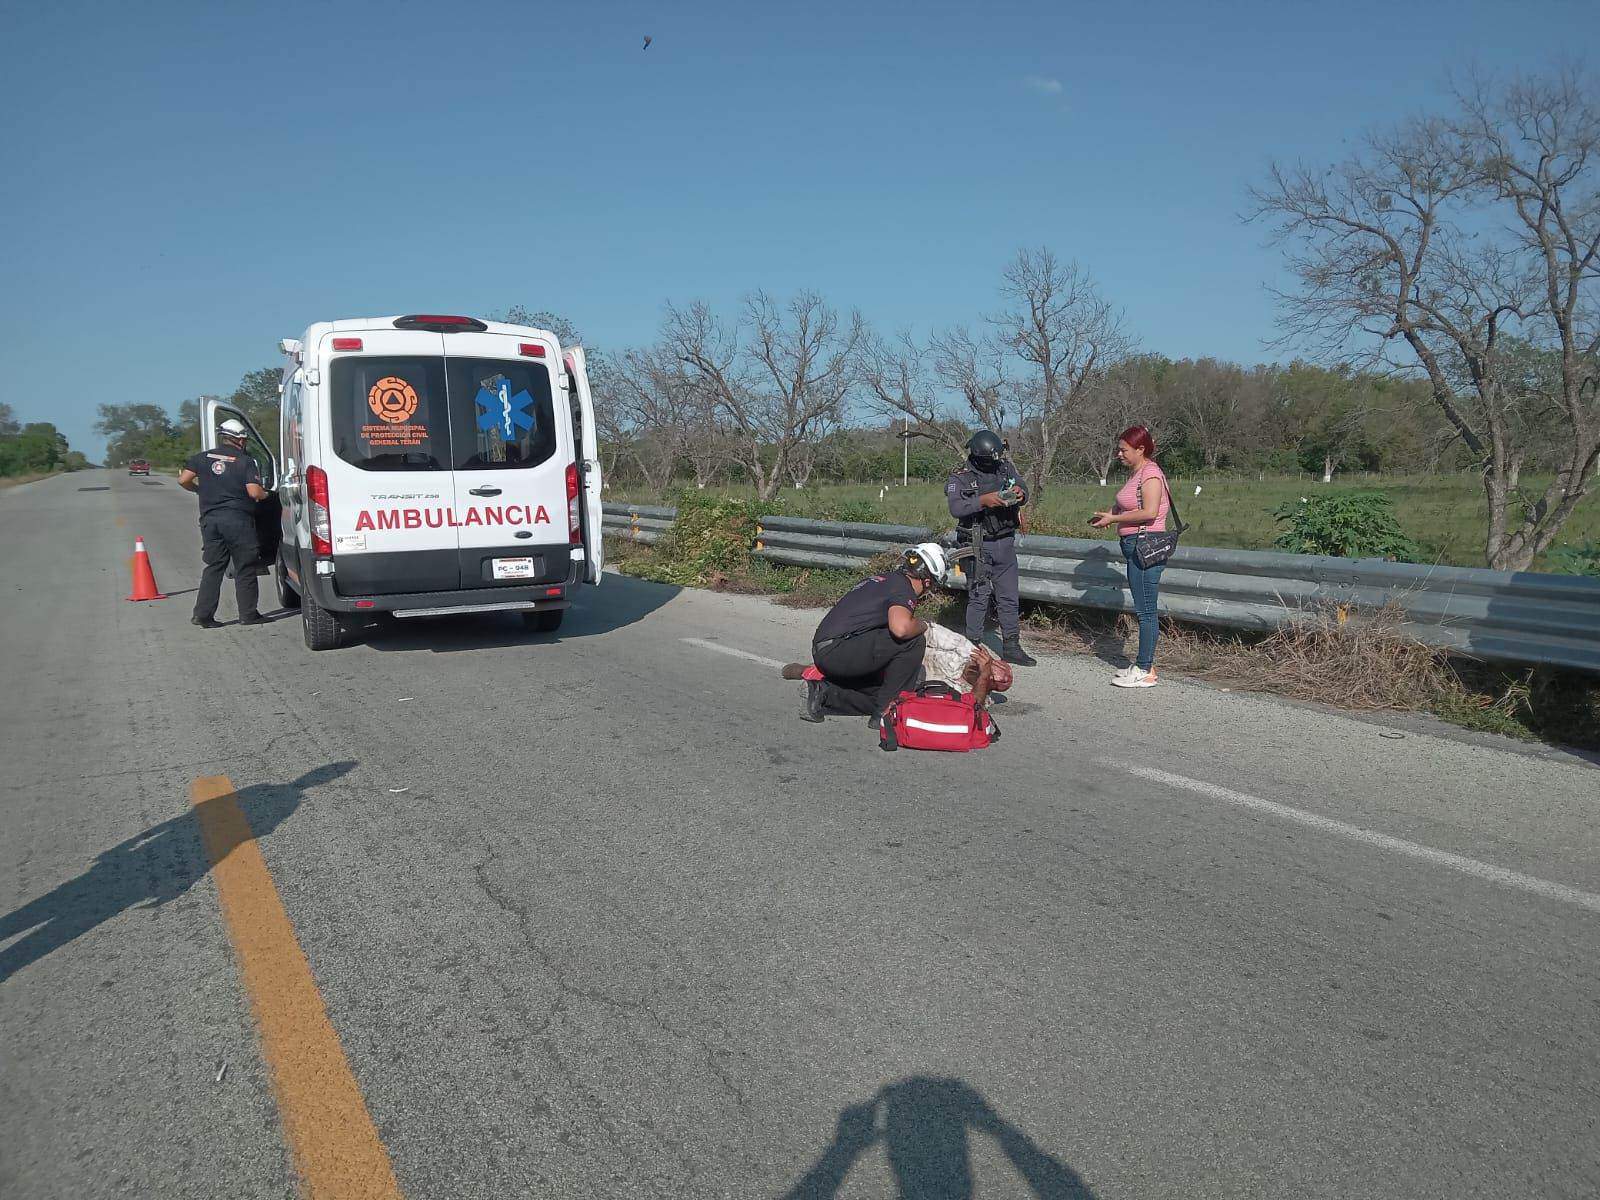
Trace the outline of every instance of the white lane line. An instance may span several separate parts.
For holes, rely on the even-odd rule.
[[[714,642],[695,638],[681,638],[680,642],[723,654],[744,659],[775,668],[781,668],[786,664],[780,661]]]
[[[1418,844],[1219,786],[1148,767],[1119,763],[1108,763],[1141,778],[1296,822],[1333,835],[1435,864],[1490,882],[1517,889],[1600,913],[1600,895],[1534,877],[1459,855]]]

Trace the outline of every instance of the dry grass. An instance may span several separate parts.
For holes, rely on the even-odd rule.
[[[1267,635],[1249,636],[1163,620],[1157,659],[1160,669],[1245,690],[1266,692],[1357,710],[1425,711],[1434,707],[1440,694],[1458,686],[1442,654],[1403,633],[1399,608],[1387,608],[1377,613],[1348,618],[1335,611],[1316,613]],[[1055,648],[1131,660],[1137,639],[1137,622],[1128,614],[1091,614],[1074,611],[1046,625],[1048,645]]]
[[[51,477],[62,472],[44,472],[42,473],[31,473],[6,476],[0,476],[0,488],[6,488],[19,486]]]
[[[1186,629],[1171,639],[1162,660],[1205,679],[1226,679],[1236,686],[1357,710],[1427,711],[1435,707],[1441,694],[1460,688],[1441,653],[1407,635],[1401,627],[1404,614],[1395,606],[1354,619],[1335,611],[1316,613],[1305,620],[1286,625],[1251,646],[1235,640],[1217,662],[1186,668],[1173,657],[1197,657],[1192,644],[1203,636]]]

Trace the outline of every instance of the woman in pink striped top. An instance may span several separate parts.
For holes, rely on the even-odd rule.
[[[1116,673],[1111,682],[1120,687],[1153,687],[1158,682],[1154,664],[1154,655],[1159,633],[1158,586],[1165,563],[1148,568],[1139,567],[1135,553],[1135,535],[1143,531],[1163,532],[1171,503],[1164,474],[1153,460],[1155,446],[1148,429],[1134,425],[1118,436],[1117,457],[1130,471],[1130,480],[1117,492],[1113,509],[1096,513],[1089,524],[1100,529],[1116,523],[1139,627],[1137,662]]]

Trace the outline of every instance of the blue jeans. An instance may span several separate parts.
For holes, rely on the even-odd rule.
[[[1134,603],[1134,610],[1138,620],[1139,634],[1136,666],[1147,672],[1153,667],[1155,650],[1159,634],[1157,607],[1159,582],[1165,563],[1146,569],[1139,566],[1135,553],[1136,539],[1132,536],[1122,536],[1119,542],[1126,561],[1127,576]]]

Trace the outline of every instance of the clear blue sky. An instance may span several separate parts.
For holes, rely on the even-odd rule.
[[[1600,39],[1600,5],[1591,0],[1197,4],[1193,0],[1104,4],[416,4],[36,4],[12,0],[1,13],[0,344],[8,368],[0,394],[25,419],[51,419],[93,457],[95,405],[105,401],[163,403],[231,389],[245,370],[277,362],[276,341],[319,319],[416,311],[484,313],[518,303],[565,313],[593,344],[614,349],[651,340],[665,301],[703,297],[730,313],[747,290],[812,288],[889,332],[969,322],[993,307],[1000,268],[1020,246],[1045,245],[1090,267],[1149,351],[1265,361],[1279,257],[1239,215],[1269,156],[1333,160],[1360,129],[1437,103],[1449,67],[1539,68]]]

